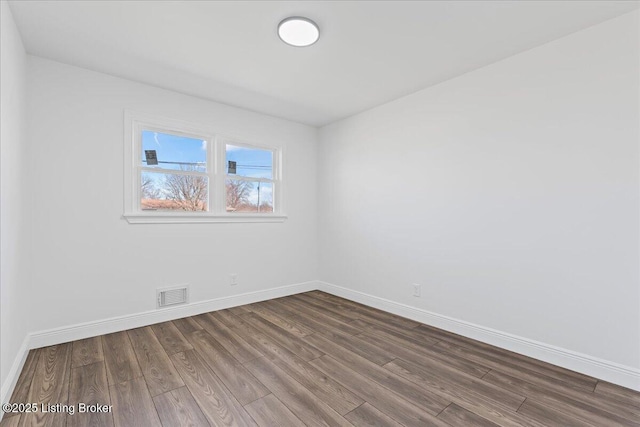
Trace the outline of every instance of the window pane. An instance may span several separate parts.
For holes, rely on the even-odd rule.
[[[273,179],[273,152],[269,150],[265,150],[253,148],[249,148],[231,145],[226,145],[226,157],[227,161],[225,167],[226,173],[230,175],[237,175],[247,177]],[[233,168],[234,163],[229,162],[235,162],[235,172]]]
[[[242,180],[226,179],[226,185],[227,199],[226,208],[227,212],[249,212],[272,213],[274,209],[273,204],[273,184],[271,183],[248,181]]]
[[[207,154],[207,142],[201,139],[192,138],[151,131],[142,130],[142,165],[150,167],[174,170],[195,171],[206,172]],[[157,163],[153,161],[154,153]]]
[[[166,173],[142,172],[141,177],[141,209],[146,210],[169,211],[208,211],[208,178],[201,176],[192,176]]]

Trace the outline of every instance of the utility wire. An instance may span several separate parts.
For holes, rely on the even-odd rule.
[[[157,161],[158,164],[173,164],[177,165],[198,166],[206,166],[207,162],[182,162],[162,161]],[[249,165],[237,164],[236,166],[240,168],[251,169],[271,169],[273,166],[265,165]],[[141,160],[145,163],[148,162],[145,160]]]

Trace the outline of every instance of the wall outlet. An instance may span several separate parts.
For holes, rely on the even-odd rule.
[[[419,284],[413,284],[413,296],[416,297],[420,297],[421,295],[421,285]]]
[[[238,274],[237,274],[234,273],[229,275],[229,282],[231,286],[234,286],[238,284]]]

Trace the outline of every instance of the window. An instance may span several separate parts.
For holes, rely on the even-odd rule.
[[[226,144],[226,208],[227,212],[259,212],[267,213],[274,211],[273,194],[274,181],[273,176],[273,162],[274,150],[259,149],[246,146]]]
[[[208,164],[207,160],[210,143],[205,137],[185,136],[185,134],[170,133],[144,128],[141,132],[141,150],[139,203],[142,211],[178,211],[193,212],[200,211],[209,212],[208,198],[209,188]]]
[[[276,222],[285,220],[282,207],[281,162],[282,153],[279,147],[269,147],[229,138],[215,133],[209,129],[173,120],[154,118],[135,113],[125,112],[125,217],[130,223],[230,222]]]

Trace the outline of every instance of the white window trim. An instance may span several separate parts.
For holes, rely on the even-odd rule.
[[[282,169],[284,150],[282,146],[254,143],[243,138],[222,135],[208,127],[179,120],[160,117],[153,115],[125,110],[124,115],[124,210],[123,217],[131,224],[212,223],[265,223],[284,222],[287,217],[284,208],[284,186]],[[140,176],[138,172],[141,162],[141,132],[142,128],[203,139],[207,141],[207,170],[206,174],[209,178],[208,212],[190,212],[144,211],[140,209]],[[273,183],[273,201],[276,211],[272,213],[226,213],[226,191],[225,184],[226,174],[224,166],[226,159],[226,144],[256,148],[266,149],[274,152],[273,161],[273,180],[266,180]],[[204,175],[202,173],[194,172],[186,174]]]

